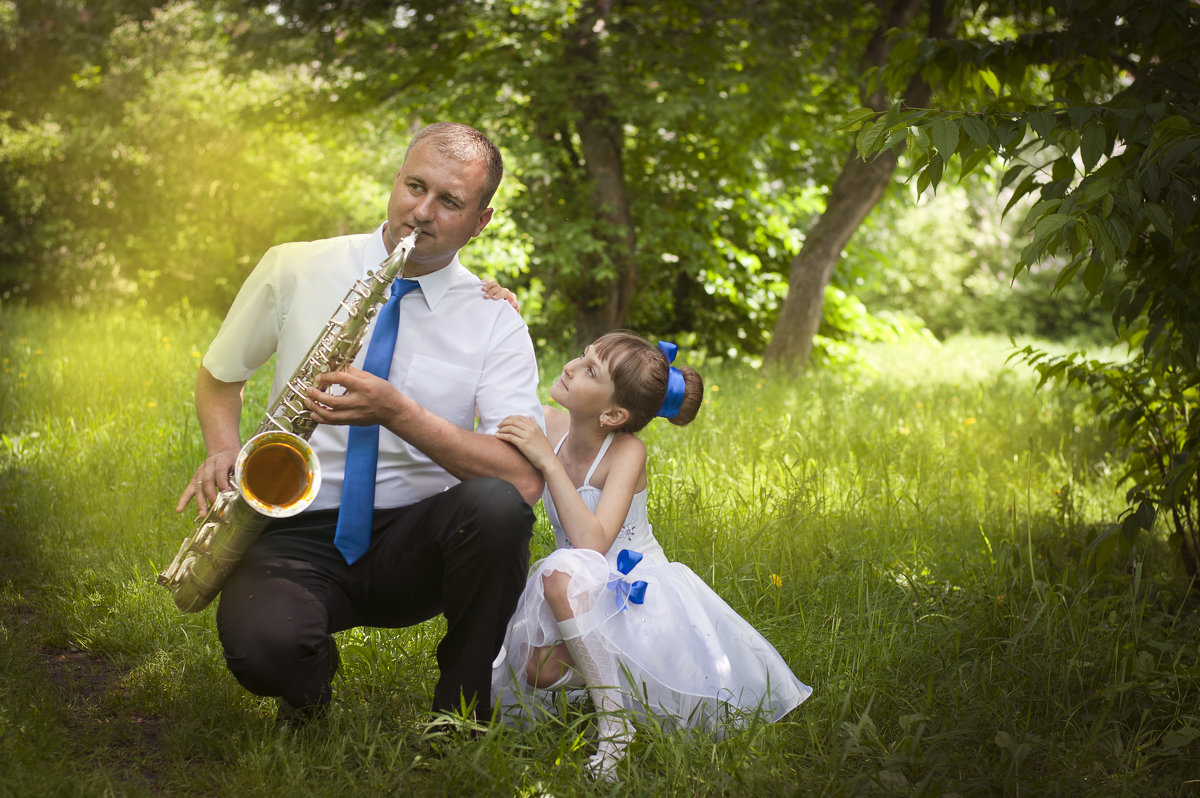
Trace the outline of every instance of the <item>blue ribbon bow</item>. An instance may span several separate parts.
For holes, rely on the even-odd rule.
[[[667,360],[668,366],[668,375],[667,388],[662,405],[656,415],[660,417],[671,419],[678,415],[686,390],[686,382],[680,370],[672,365],[677,353],[677,347],[673,342],[659,341],[657,347]]]
[[[626,610],[628,603],[643,605],[648,584],[643,580],[631,581],[621,578],[614,578],[609,581],[607,587],[615,592],[618,611]],[[629,574],[632,570],[643,558],[643,554],[625,548],[619,554],[617,560],[617,570],[624,576]]]

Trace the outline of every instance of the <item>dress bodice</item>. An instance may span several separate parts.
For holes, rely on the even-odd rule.
[[[617,556],[624,548],[640,552],[647,560],[666,561],[666,556],[653,534],[648,518],[647,491],[643,489],[634,494],[626,517],[606,557],[615,566]],[[606,437],[577,492],[588,508],[595,513],[602,491],[591,484],[592,475],[606,454],[616,434],[612,432]],[[574,548],[564,531],[548,487],[543,490],[543,503],[548,519],[552,526],[558,548]],[[566,438],[565,434],[554,449],[556,456]]]

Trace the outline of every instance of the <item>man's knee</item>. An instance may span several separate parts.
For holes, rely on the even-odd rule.
[[[269,579],[256,584],[250,589],[236,584],[232,593],[224,591],[217,615],[218,630],[228,667],[241,684],[253,693],[266,696],[288,695],[294,691],[296,681],[330,656],[324,607],[303,587],[285,579]]]
[[[534,512],[513,485],[505,480],[492,477],[482,477],[465,481],[459,486],[461,490],[460,500],[464,505],[473,509],[475,518],[482,527],[486,528],[499,545],[512,544],[527,545],[534,521]]]

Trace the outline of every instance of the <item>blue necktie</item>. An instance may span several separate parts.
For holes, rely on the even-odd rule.
[[[348,564],[352,564],[368,550],[371,535],[378,455],[379,425],[350,426],[344,474],[344,481],[334,542]],[[419,285],[416,281],[400,278],[393,282],[390,297],[379,313],[363,365],[363,370],[387,380],[397,337],[400,300],[405,294]]]

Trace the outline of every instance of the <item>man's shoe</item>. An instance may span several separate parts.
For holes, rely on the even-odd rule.
[[[316,702],[301,706],[296,705],[282,698],[278,698],[278,709],[275,723],[277,729],[295,731],[322,720],[327,716],[332,697],[332,680],[340,668],[341,660],[336,644],[331,638],[330,642],[332,655],[329,680]]]
[[[284,731],[298,731],[314,723],[321,721],[327,716],[333,688],[328,687],[328,694],[322,697],[323,699],[314,704],[303,706],[297,706],[282,698],[278,699],[278,708],[275,724],[277,729]]]

